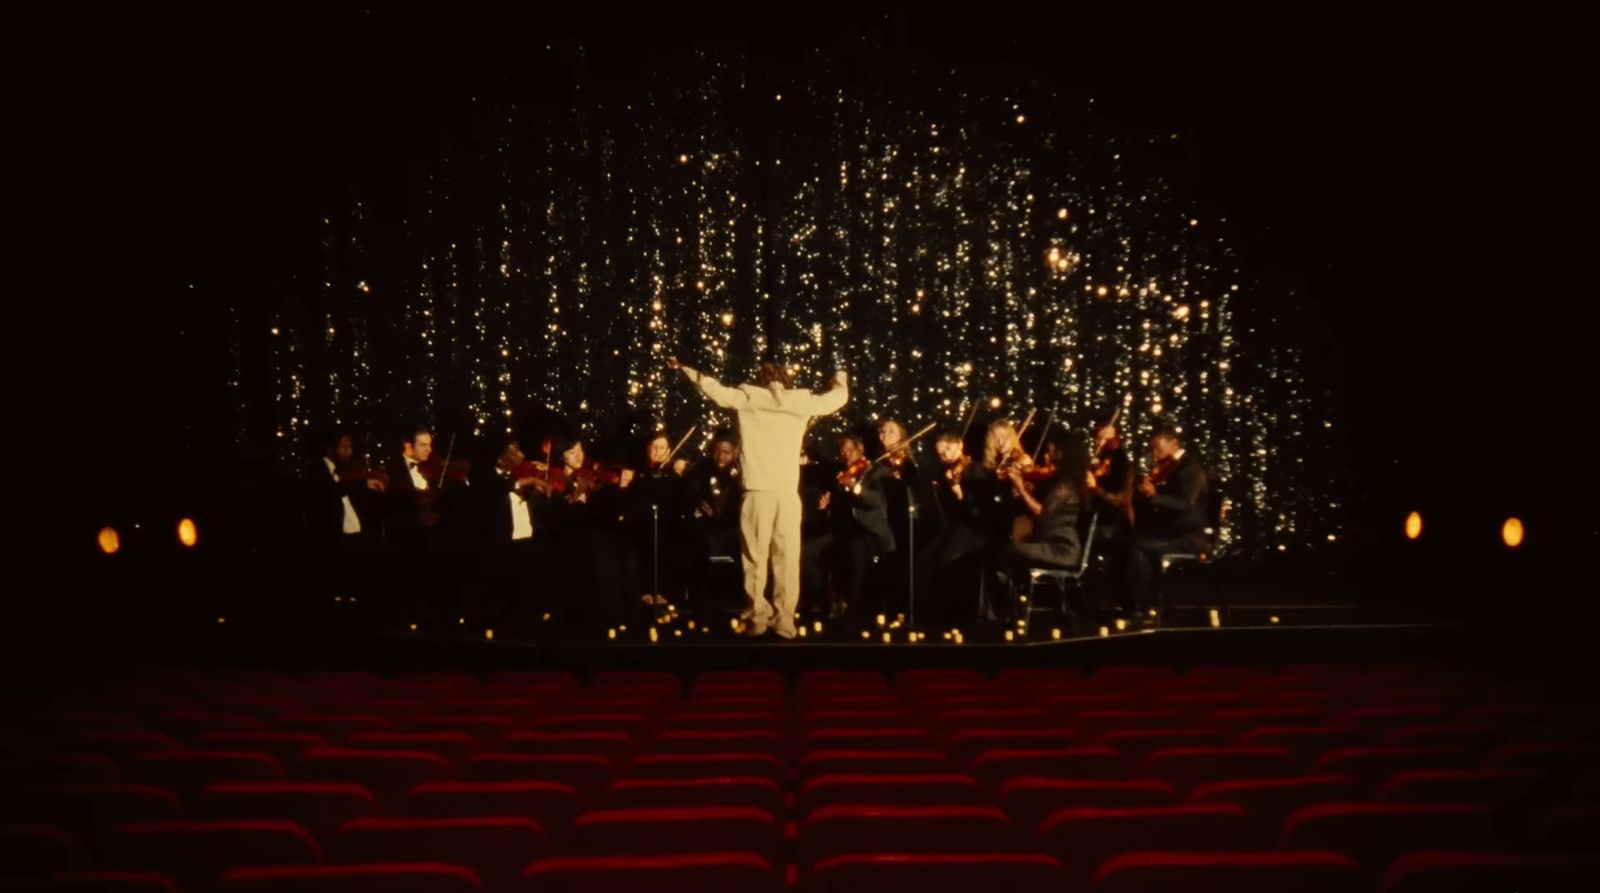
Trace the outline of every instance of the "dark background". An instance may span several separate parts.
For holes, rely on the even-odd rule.
[[[42,308],[64,338],[68,390],[47,404],[79,469],[136,462],[140,487],[175,493],[183,480],[225,468],[233,431],[226,393],[225,309],[192,283],[222,283],[251,299],[317,274],[316,219],[358,184],[403,198],[413,164],[433,156],[472,98],[560,98],[576,78],[637,76],[643,58],[683,53],[698,45],[736,46],[773,65],[794,63],[813,46],[859,60],[864,75],[911,60],[1041,76],[1093,95],[1100,113],[1132,132],[1181,132],[1180,164],[1202,207],[1219,209],[1236,229],[1243,268],[1302,289],[1319,309],[1325,363],[1338,372],[1345,429],[1357,580],[1381,586],[1400,562],[1425,554],[1441,587],[1470,586],[1481,562],[1502,560],[1498,524],[1509,513],[1527,521],[1530,540],[1508,574],[1540,572],[1564,551],[1595,544],[1594,513],[1566,495],[1584,484],[1577,352],[1590,337],[1582,231],[1574,218],[1589,211],[1576,170],[1576,135],[1588,113],[1562,23],[1377,19],[1352,10],[1327,10],[1319,21],[1099,21],[1066,7],[972,22],[899,8],[883,14],[809,7],[789,19],[600,9],[580,15],[478,13],[454,18],[352,8],[296,12],[274,7],[231,17],[162,15],[85,23],[51,75],[69,101],[46,102],[47,132],[63,137],[46,165],[62,169],[46,232],[66,258]],[[124,487],[95,473],[66,487],[64,532],[87,543],[100,522],[83,510]],[[1401,520],[1414,507],[1427,517],[1426,547],[1401,550]],[[545,42],[564,49],[561,65],[528,62]]]

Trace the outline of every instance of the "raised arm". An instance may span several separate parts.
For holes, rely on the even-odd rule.
[[[832,381],[832,386],[826,392],[811,395],[807,411],[809,415],[816,416],[828,415],[838,411],[848,403],[848,377],[846,372],[840,370],[835,372]]]
[[[668,368],[680,369],[695,387],[705,396],[718,406],[728,409],[740,409],[746,406],[749,398],[743,391],[724,385],[715,379],[679,362],[676,357],[668,358]]]

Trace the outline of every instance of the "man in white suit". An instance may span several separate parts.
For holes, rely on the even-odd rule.
[[[805,433],[812,418],[837,412],[848,400],[846,372],[835,371],[830,389],[820,394],[793,387],[792,375],[786,369],[766,363],[761,366],[756,383],[730,387],[670,357],[668,367],[680,370],[715,405],[736,411],[741,442],[740,463],[745,492],[740,507],[742,560],[748,605],[744,616],[749,634],[760,637],[771,627],[782,639],[796,636],[795,615],[800,592],[802,503],[799,496],[800,456]],[[772,602],[765,597],[770,564],[773,587]]]

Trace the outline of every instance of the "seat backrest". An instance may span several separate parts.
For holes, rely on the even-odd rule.
[[[523,872],[529,889],[545,893],[638,893],[644,889],[654,893],[780,893],[784,888],[783,879],[770,861],[756,853],[721,852],[644,856],[602,856],[566,857],[536,861]]]
[[[221,878],[219,889],[225,893],[344,893],[359,889],[365,893],[481,893],[483,887],[475,872],[466,867],[437,863],[405,862],[401,863],[337,866],[275,867],[249,867],[227,871]]]

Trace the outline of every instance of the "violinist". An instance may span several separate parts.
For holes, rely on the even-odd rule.
[[[731,432],[721,431],[714,436],[709,459],[695,466],[685,477],[684,495],[687,515],[697,519],[710,519],[737,524],[738,511],[743,489],[739,464],[739,447]]]
[[[548,491],[549,522],[553,535],[567,562],[575,564],[583,584],[578,595],[584,600],[573,608],[598,627],[623,619],[628,604],[638,591],[638,555],[619,521],[622,481],[632,482],[632,471],[604,467],[588,460],[582,437],[557,438],[552,449],[559,458],[559,467],[547,470],[549,482],[531,484],[538,490]]]
[[[625,514],[630,539],[640,555],[660,572],[655,575],[640,575],[646,579],[658,579],[664,591],[675,591],[684,575],[684,542],[680,524],[687,459],[672,457],[672,442],[667,431],[656,431],[645,446],[643,466],[625,497]],[[643,603],[660,608],[669,603],[664,592],[641,592]]]
[[[424,464],[431,459],[433,448],[433,435],[429,428],[415,425],[403,436],[401,454],[388,470],[389,483],[387,489],[389,536],[405,550],[421,548],[424,531],[436,525],[439,519],[436,503],[437,495],[434,483],[423,472]]]
[[[936,533],[919,549],[918,566],[919,592],[926,590],[931,594],[932,609],[926,616],[932,617],[935,624],[958,625],[973,613],[973,598],[977,592],[985,543],[978,503],[984,488],[986,471],[966,453],[959,431],[947,430],[935,439],[935,450],[941,464],[938,472],[931,475]]]
[[[482,572],[493,613],[505,613],[504,604],[520,606],[517,614],[525,613],[530,603],[537,569],[535,533],[539,526],[536,522],[534,506],[543,502],[542,492],[537,485],[543,481],[530,467],[516,438],[503,437],[492,441],[484,457],[490,461],[475,464],[471,489],[477,505],[478,527],[483,539]]]
[[[1112,416],[1111,420],[1097,427],[1094,432],[1091,473],[1086,481],[1093,505],[1099,517],[1099,527],[1125,535],[1132,522],[1134,469]]]
[[[1032,469],[1032,458],[1022,446],[1018,430],[1008,419],[998,419],[990,424],[985,437],[982,467],[986,474],[982,487],[979,510],[985,539],[996,543],[1015,540],[1020,518],[1028,518],[1024,507],[1019,503],[1010,480],[1011,472]]]
[[[311,534],[323,543],[341,542],[348,546],[356,545],[375,532],[376,525],[371,521],[369,499],[383,494],[387,483],[384,476],[367,472],[354,454],[353,439],[349,432],[339,431],[324,440],[322,453],[308,471],[311,493],[308,517]]]
[[[493,452],[494,463],[491,469],[478,473],[473,489],[480,499],[483,513],[482,527],[491,546],[532,540],[535,532],[533,505],[539,495],[541,479],[530,468],[517,439],[504,438]]]
[[[885,484],[891,473],[883,462],[873,462],[867,459],[862,437],[846,433],[837,440],[837,456],[843,468],[836,476],[834,486],[822,494],[818,507],[828,513],[833,537],[831,561],[836,592],[847,608],[853,608],[858,622],[865,623],[867,618],[884,611],[881,587],[874,587],[875,598],[870,603],[864,598],[869,568],[883,556],[895,550],[896,540],[888,517]]]
[[[1139,613],[1149,607],[1150,595],[1162,554],[1202,552],[1207,543],[1205,497],[1209,487],[1207,473],[1198,456],[1186,447],[1180,433],[1174,428],[1164,426],[1152,435],[1150,445],[1155,464],[1151,474],[1140,481],[1136,489],[1136,535],[1128,563],[1129,608]]]
[[[1105,557],[1107,574],[1112,596],[1117,604],[1129,604],[1131,600],[1127,591],[1128,570],[1126,566],[1132,545],[1134,512],[1134,468],[1117,427],[1120,410],[1094,430],[1090,470],[1085,480],[1090,502],[1097,519],[1094,548]]]
[[[878,438],[882,448],[879,461],[887,472],[883,481],[888,519],[897,545],[916,541],[909,528],[918,521],[913,512],[932,500],[919,491],[926,489],[918,473],[918,466],[907,443],[907,430],[898,420],[882,419],[877,426]],[[888,613],[906,610],[905,573],[887,575],[886,584],[890,590],[886,595]],[[919,525],[917,532],[926,538],[925,525]]]
[[[1023,542],[1014,542],[1001,546],[1002,570],[1013,573],[1031,567],[1076,568],[1082,553],[1082,544],[1078,528],[1079,511],[1086,503],[1087,456],[1082,447],[1075,451],[1069,448],[1065,436],[1059,433],[1046,439],[1040,464],[1026,469],[1019,462],[1004,466],[1004,474],[1015,498],[1032,520],[1031,531]],[[1049,477],[1039,477],[1045,467],[1054,469]],[[1035,480],[1029,481],[1030,471]]]

